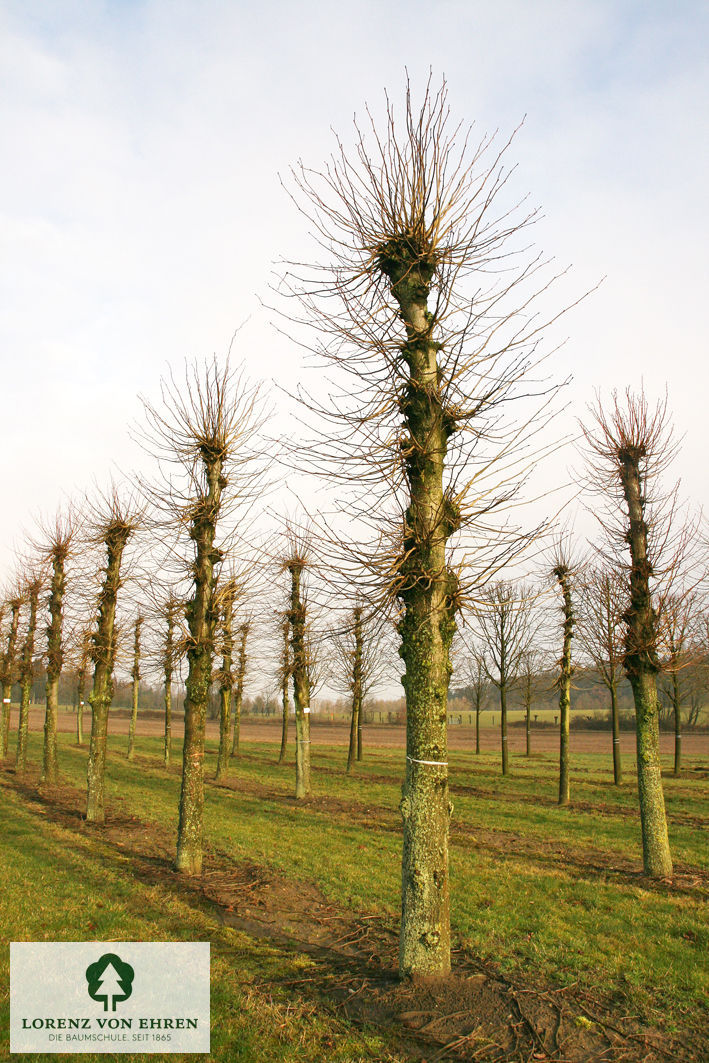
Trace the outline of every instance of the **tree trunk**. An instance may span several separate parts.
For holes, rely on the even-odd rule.
[[[6,649],[2,662],[2,715],[0,721],[0,757],[4,758],[8,755],[11,711],[11,704],[13,673],[15,665],[15,654],[21,605],[20,599],[14,599],[10,602],[11,610],[11,620]]]
[[[609,683],[609,689],[611,700],[611,712],[613,743],[613,759],[614,785],[619,786],[622,781],[622,770],[621,763],[619,713],[617,695],[615,676],[613,676]]]
[[[507,720],[507,692],[506,683],[501,683],[500,688],[501,730],[501,756],[502,774],[506,776],[509,772],[508,747]]]
[[[186,615],[191,637],[187,652],[188,668],[185,703],[185,727],[176,862],[176,870],[189,875],[201,874],[202,866],[202,845],[204,790],[204,747],[206,714],[210,688],[215,629],[219,614],[214,602],[215,578],[214,567],[221,559],[221,552],[213,547],[223,487],[221,456],[203,452],[208,488],[206,496],[196,505],[190,531],[196,550],[194,566],[194,595],[187,608]]]
[[[476,705],[476,750],[475,748],[476,755],[480,755],[480,703],[478,698]]]
[[[171,738],[172,704],[171,689],[174,659],[174,630],[176,611],[176,606],[170,601],[167,605],[166,616],[167,628],[163,654],[164,696],[164,768],[169,768],[171,760]]]
[[[224,608],[222,632],[223,642],[223,653],[220,680],[220,737],[215,778],[218,780],[224,777],[228,771],[231,716],[233,649],[233,610],[235,591],[234,584],[230,581],[225,588],[224,595]]]
[[[553,570],[562,593],[563,637],[562,651],[559,681],[560,737],[560,760],[558,805],[568,805],[570,801],[570,764],[569,751],[571,664],[571,642],[573,635],[573,625],[574,621],[572,604],[569,568],[564,564],[560,564]]]
[[[135,620],[134,643],[134,658],[132,672],[132,708],[129,728],[128,761],[134,760],[135,754],[135,737],[137,721],[139,700],[140,666],[141,649],[140,644],[140,635],[143,618],[139,616]]]
[[[241,624],[239,629],[240,635],[239,653],[234,694],[234,729],[231,756],[238,757],[240,753],[240,724],[246,666],[247,662],[246,649],[247,640],[250,628],[249,623]]]
[[[31,691],[33,679],[33,658],[40,585],[38,581],[32,583],[29,588],[29,604],[30,608],[27,633],[23,647],[20,669],[20,678],[21,692],[18,731],[18,740],[16,754],[16,772],[24,772],[27,767],[27,753],[29,710]]]
[[[354,626],[355,646],[352,675],[352,698],[350,739],[347,766],[347,772],[350,772],[357,756],[359,746],[361,760],[361,728],[360,721],[362,698],[362,670],[363,648],[362,615],[361,607],[357,607],[354,611]]]
[[[528,672],[525,677],[525,716],[526,738],[526,756],[531,757],[531,704],[532,700],[531,693],[531,676]]]
[[[636,714],[637,760],[638,785],[645,873],[653,877],[668,877],[673,874],[666,819],[659,748],[659,714],[656,676],[659,669],[657,654],[656,618],[651,599],[649,581],[652,570],[647,553],[647,526],[644,519],[644,503],[639,466],[645,449],[628,446],[619,453],[621,480],[629,517],[628,543],[631,555],[630,606],[624,617],[626,625],[624,666],[633,690]]]
[[[409,378],[399,400],[406,430],[400,443],[410,500],[405,516],[398,593],[404,609],[399,628],[405,672],[402,680],[406,697],[407,725],[407,760],[401,807],[404,829],[402,864],[402,910],[398,972],[402,978],[443,977],[450,973],[450,917],[448,857],[449,805],[447,735],[447,695],[451,670],[450,647],[455,628],[454,609],[457,581],[446,565],[446,539],[460,524],[460,513],[453,499],[444,492],[443,477],[448,438],[455,429],[455,422],[445,414],[437,356],[439,348],[432,334],[435,316],[428,311],[427,301],[436,264],[414,249],[404,236],[379,248],[378,263],[398,304],[407,337],[401,351]]]
[[[85,700],[85,691],[86,679],[90,654],[91,636],[89,631],[85,631],[82,643],[82,647],[77,674],[77,727],[76,731],[77,745],[82,747],[83,743],[83,719]]]
[[[131,533],[131,528],[122,522],[109,528],[105,536],[107,552],[107,563],[103,586],[99,597],[98,624],[94,639],[94,671],[92,691],[89,697],[92,714],[92,722],[87,775],[87,822],[102,824],[105,820],[105,771],[106,761],[108,717],[113,694],[113,665],[115,657],[115,617],[118,592],[120,585],[120,569],[123,552]]]
[[[681,703],[679,677],[676,667],[672,672],[672,695],[674,719],[674,775],[679,776],[681,769],[681,746],[682,742],[681,723]]]
[[[305,640],[306,609],[301,599],[301,580],[303,564],[300,560],[292,560],[288,566],[291,577],[291,606],[289,617],[291,628],[291,657],[295,711],[296,737],[296,775],[295,798],[300,799],[311,795],[310,759],[310,688],[306,641]]]
[[[290,622],[286,616],[282,626],[283,639],[281,661],[281,684],[282,706],[282,727],[281,744],[278,762],[280,764],[284,762],[286,756],[288,733],[289,689],[291,670],[289,642]]]

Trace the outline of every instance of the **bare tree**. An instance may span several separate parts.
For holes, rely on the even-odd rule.
[[[340,376],[341,386],[328,382],[326,399],[304,399],[324,428],[311,447],[300,452],[347,489],[343,501],[350,524],[342,552],[357,570],[346,577],[369,592],[373,604],[396,603],[407,708],[407,754],[402,815],[404,822],[400,972],[403,977],[445,976],[450,968],[448,848],[449,810],[446,710],[456,612],[468,591],[482,583],[518,545],[517,528],[491,535],[492,514],[516,496],[526,475],[551,388],[536,375],[542,324],[531,310],[534,296],[551,284],[541,259],[524,255],[518,236],[533,219],[503,203],[507,178],[500,151],[487,139],[474,150],[464,129],[451,126],[444,83],[437,92],[428,84],[420,111],[414,108],[408,88],[401,124],[389,99],[382,133],[368,114],[369,134],[356,127],[352,153],[339,141],[334,156],[321,171],[299,167],[294,174],[299,202],[320,246],[317,267],[290,266],[282,290],[298,301],[300,318],[318,331],[313,348]],[[519,398],[514,421],[504,415],[506,401]]]
[[[357,603],[343,625],[336,628],[331,635],[330,644],[333,652],[330,663],[331,677],[336,688],[349,694],[351,699],[350,734],[346,771],[350,772],[356,761],[361,761],[363,756],[362,727],[363,704],[377,683],[381,681],[389,670],[389,656],[384,632],[380,618],[366,616],[363,604]]]
[[[47,628],[47,661],[46,708],[44,730],[43,763],[41,781],[52,786],[58,779],[57,738],[57,725],[59,684],[64,658],[63,631],[63,609],[66,586],[66,565],[75,535],[76,523],[74,513],[70,510],[63,514],[58,514],[52,526],[43,530],[42,554],[51,567],[50,592],[48,602],[50,622]]]
[[[290,652],[295,712],[296,736],[296,777],[295,796],[299,799],[309,796],[311,792],[310,761],[310,704],[311,686],[309,645],[307,635],[307,592],[303,582],[303,574],[309,561],[305,540],[292,531],[289,535],[289,556],[283,561],[283,567],[290,577],[290,609],[288,615],[290,627]]]
[[[488,678],[499,691],[501,720],[501,766],[503,776],[509,773],[507,721],[508,694],[521,673],[525,656],[530,647],[533,633],[530,622],[532,606],[531,590],[523,585],[516,586],[509,581],[497,581],[483,592],[476,621],[479,637],[485,648],[485,665]]]
[[[28,573],[24,595],[28,603],[28,618],[19,663],[19,680],[21,689],[16,757],[16,771],[23,772],[27,767],[27,753],[30,697],[33,678],[34,650],[39,602],[43,581],[43,574],[38,569]]]
[[[18,586],[11,591],[7,602],[10,612],[10,622],[7,634],[5,650],[0,661],[0,682],[2,686],[2,715],[0,719],[0,757],[6,757],[9,749],[9,736],[10,726],[12,686],[15,678],[17,666],[16,656],[19,621],[23,600]]]
[[[682,726],[681,713],[688,671],[698,656],[695,636],[697,623],[698,601],[693,593],[677,593],[664,598],[659,619],[659,644],[663,677],[662,688],[672,707],[674,730],[674,774],[679,776],[682,766]]]
[[[85,628],[81,634],[79,656],[77,668],[77,706],[76,739],[78,747],[83,745],[83,721],[86,691],[86,681],[91,655],[92,632],[90,628]]]
[[[132,499],[123,497],[114,485],[92,508],[89,521],[93,527],[89,534],[94,543],[103,545],[106,552],[106,565],[96,608],[97,622],[93,637],[92,655],[94,664],[92,691],[89,697],[92,713],[92,722],[87,777],[87,822],[102,824],[105,820],[105,782],[108,718],[113,695],[113,676],[117,640],[116,609],[119,591],[122,584],[121,569],[125,549],[139,522],[139,513]]]
[[[472,637],[459,649],[459,658],[462,658],[461,676],[467,687],[475,716],[475,752],[478,756],[481,750],[480,743],[480,718],[489,694],[489,681],[484,646]]]
[[[221,644],[222,664],[218,673],[220,700],[219,735],[219,744],[215,779],[221,779],[227,774],[230,755],[229,746],[231,731],[232,694],[234,685],[233,664],[234,620],[234,605],[237,594],[236,580],[231,578],[226,580],[221,590]]]
[[[247,643],[252,625],[251,620],[244,620],[238,627],[239,642],[238,647],[238,657],[236,669],[234,692],[234,722],[233,739],[231,753],[231,757],[238,757],[240,753],[240,729],[244,687],[247,665]]]
[[[596,567],[583,574],[581,604],[577,629],[579,639],[585,651],[593,662],[601,680],[608,690],[610,696],[614,783],[619,786],[622,781],[619,716],[617,686],[622,667],[623,651],[621,633],[622,617],[625,611],[627,589],[618,570],[607,567]]]
[[[282,725],[281,744],[278,763],[283,763],[286,755],[288,735],[289,687],[292,674],[292,665],[290,649],[290,621],[286,615],[281,621],[281,649],[278,672],[278,678],[281,694],[282,716]]]
[[[251,449],[251,441],[259,424],[256,389],[248,387],[226,359],[222,366],[215,358],[201,366],[196,363],[188,366],[181,387],[171,375],[161,382],[162,401],[159,407],[143,399],[147,427],[139,433],[141,441],[159,462],[159,475],[154,483],[143,482],[144,491],[156,509],[155,528],[171,543],[166,555],[173,563],[175,580],[191,584],[186,612],[188,631],[186,654],[188,667],[185,704],[185,730],[176,861],[176,870],[189,875],[201,874],[204,792],[204,739],[218,616],[217,578],[225,555],[225,540],[217,547],[217,531],[237,506],[247,509],[256,496],[263,468],[258,452]]]
[[[141,674],[140,666],[141,662],[141,631],[145,621],[144,615],[139,612],[135,617],[133,627],[133,660],[131,672],[132,686],[131,716],[129,726],[129,737],[127,759],[131,762],[135,756],[135,740],[139,703],[139,693]]]
[[[531,721],[532,707],[535,696],[544,688],[544,681],[542,674],[545,664],[544,653],[531,643],[523,653],[519,670],[518,685],[520,689],[525,713],[526,756],[530,757],[532,753],[531,730]]]
[[[575,616],[572,598],[572,581],[574,573],[568,544],[562,535],[556,545],[554,551],[552,573],[561,594],[562,632],[562,650],[558,665],[558,672],[555,683],[559,696],[560,745],[558,805],[568,805],[570,801],[570,701],[572,669],[572,656],[571,645],[574,632]]]
[[[627,572],[628,602],[624,617],[624,645],[623,666],[633,689],[636,717],[638,783],[645,873],[653,877],[671,877],[672,867],[662,785],[659,739],[657,676],[661,666],[658,651],[658,618],[652,590],[672,584],[672,578],[682,564],[686,539],[676,512],[676,489],[664,491],[660,479],[676,452],[665,399],[651,409],[644,394],[627,390],[622,400],[614,391],[610,408],[604,408],[599,397],[589,411],[588,424],[583,428],[589,457],[589,485],[606,500],[600,515],[612,559]],[[630,555],[629,566],[623,555],[626,547]]]

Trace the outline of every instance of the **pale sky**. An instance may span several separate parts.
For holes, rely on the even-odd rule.
[[[579,413],[595,389],[644,385],[652,398],[668,390],[676,428],[685,438],[678,470],[689,498],[709,509],[709,479],[706,468],[709,374],[706,346],[708,307],[709,6],[702,0],[545,0],[358,3],[185,0],[0,0],[0,107],[2,158],[0,177],[3,505],[0,510],[0,576],[10,568],[13,542],[37,511],[52,513],[63,496],[106,481],[114,462],[129,470],[140,458],[126,428],[139,414],[138,392],[154,395],[167,363],[180,367],[185,357],[224,353],[237,326],[247,321],[235,345],[253,376],[295,382],[302,374],[302,354],[275,333],[260,299],[267,298],[273,261],[308,255],[303,224],[277,179],[299,158],[317,167],[333,148],[332,128],[348,138],[353,114],[369,103],[380,110],[385,87],[396,98],[403,90],[406,67],[416,89],[432,67],[435,80],[446,75],[453,114],[479,130],[509,132],[527,115],[509,158],[518,163],[513,187],[545,210],[534,239],[563,266],[574,264],[559,299],[572,299],[605,275],[602,289],[563,321],[566,346],[553,365],[558,375],[575,374],[570,397]],[[568,458],[560,457],[549,478],[563,479]]]

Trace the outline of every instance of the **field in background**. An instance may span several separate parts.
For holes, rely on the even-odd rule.
[[[11,754],[2,773],[0,849],[3,877],[2,931],[5,940],[210,939],[213,957],[213,1059],[218,1061],[472,1059],[701,1060],[709,1057],[709,736],[695,736],[685,745],[687,769],[680,778],[664,777],[676,875],[670,884],[643,879],[631,735],[624,736],[626,782],[613,788],[608,736],[577,732],[572,745],[571,809],[556,806],[556,753],[540,744],[555,737],[542,730],[534,757],[512,756],[512,775],[500,776],[494,731],[484,731],[487,749],[476,758],[467,728],[451,728],[451,884],[456,976],[445,989],[413,997],[395,983],[401,832],[398,805],[404,762],[400,728],[368,728],[366,758],[351,777],[343,773],[343,729],[317,723],[313,730],[313,799],[295,803],[292,743],[288,765],[275,764],[277,725],[246,722],[243,753],[224,785],[214,785],[215,743],[212,730],[205,760],[207,862],[203,879],[187,883],[172,872],[179,786],[179,741],[174,743],[175,765],[165,773],[155,720],[140,738],[136,763],[126,761],[123,717],[114,716],[108,768],[108,823],[91,829],[82,820],[87,755],[65,732],[59,741],[63,787],[36,794],[41,749],[36,715],[30,749],[34,770],[23,780],[13,775]],[[671,767],[671,743],[663,742],[666,771]],[[587,743],[602,739],[602,748],[594,752]]]

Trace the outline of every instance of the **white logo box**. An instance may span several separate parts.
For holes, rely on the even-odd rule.
[[[100,1053],[208,1053],[210,1049],[210,942],[11,942],[10,947],[10,1053]]]

